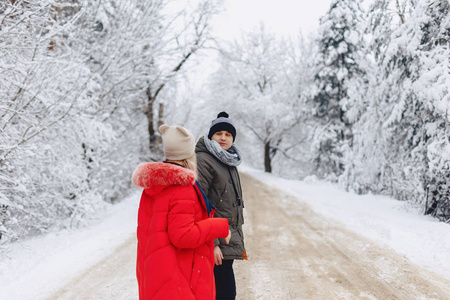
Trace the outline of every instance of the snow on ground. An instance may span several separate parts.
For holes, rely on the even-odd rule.
[[[0,253],[0,300],[14,300],[43,299],[51,294],[58,288],[69,282],[75,276],[110,254],[136,231],[137,215],[140,193],[136,192],[119,204],[111,206],[107,211],[100,214],[87,227],[76,230],[66,230],[61,232],[48,234],[8,246],[4,253]]]
[[[450,226],[411,210],[404,203],[387,197],[370,195],[363,196],[345,192],[330,184],[311,181],[302,181],[282,179],[272,175],[242,166],[241,170],[270,185],[281,189],[295,196],[300,201],[308,203],[313,210],[327,217],[332,218],[362,235],[407,256],[411,261],[428,268],[450,278]],[[108,255],[125,240],[135,233],[137,212],[140,193],[138,191],[119,204],[113,206],[106,212],[102,214],[88,227],[76,230],[53,233],[11,245],[0,255],[0,300],[44,299],[75,276]],[[282,197],[273,201],[284,201]]]
[[[269,185],[276,187],[293,195],[299,200],[309,204],[313,210],[323,215],[334,219],[350,229],[380,244],[390,248],[404,255],[414,263],[425,267],[450,279],[450,225],[441,222],[430,216],[426,216],[408,206],[406,202],[399,201],[386,196],[368,195],[359,195],[341,190],[334,185],[312,180],[303,181],[283,179],[261,171],[243,167],[241,170]],[[283,201],[283,197],[273,200],[277,201]]]

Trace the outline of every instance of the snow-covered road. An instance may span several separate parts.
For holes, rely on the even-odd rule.
[[[236,269],[239,295],[238,299],[450,299],[450,281],[412,263],[406,258],[351,231],[335,220],[313,212],[309,205],[280,190],[262,183],[245,174],[243,178],[246,203],[246,222],[245,226],[247,250],[249,254],[249,261],[237,262]]]
[[[249,261],[236,261],[236,277],[238,288],[238,299],[450,299],[450,281],[410,262],[406,257],[398,254],[346,228],[334,220],[313,212],[309,206],[290,195],[244,174],[242,178],[246,203],[246,241]],[[134,277],[135,247],[135,238],[131,237],[107,257],[72,280],[47,299],[51,300],[68,299],[137,299],[137,289]]]

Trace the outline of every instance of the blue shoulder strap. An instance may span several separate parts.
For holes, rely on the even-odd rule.
[[[209,216],[211,211],[215,209],[214,205],[211,202],[206,195],[200,184],[196,179],[195,182],[195,183],[198,188],[200,191],[206,207],[208,215]]]

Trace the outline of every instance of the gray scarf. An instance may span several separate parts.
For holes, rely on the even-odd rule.
[[[229,166],[239,166],[242,161],[242,156],[236,144],[233,143],[231,147],[226,151],[215,141],[209,139],[206,133],[204,137],[204,142],[206,147],[210,153],[223,163]]]

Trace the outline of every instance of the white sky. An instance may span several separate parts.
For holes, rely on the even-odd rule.
[[[228,41],[233,41],[240,38],[242,32],[250,32],[257,28],[262,21],[265,25],[267,30],[278,35],[297,37],[300,32],[306,37],[318,27],[320,18],[328,11],[332,0],[224,0],[223,6],[224,10],[219,15],[215,16],[213,23],[213,29],[214,35],[220,39],[224,39]],[[215,69],[216,53],[209,51],[207,57],[203,56],[200,61],[196,61],[197,67],[190,70],[190,77],[195,78],[195,80],[188,82],[189,90],[196,86],[203,86],[204,82]],[[188,3],[195,0],[183,0]],[[187,92],[182,89],[182,93]]]
[[[216,30],[221,37],[226,39],[231,40],[239,36],[241,31],[250,31],[259,25],[261,21],[266,24],[266,28],[278,34],[296,36],[301,30],[305,35],[318,27],[320,17],[328,11],[331,0],[236,0],[224,0],[225,12],[218,16],[215,25]]]

